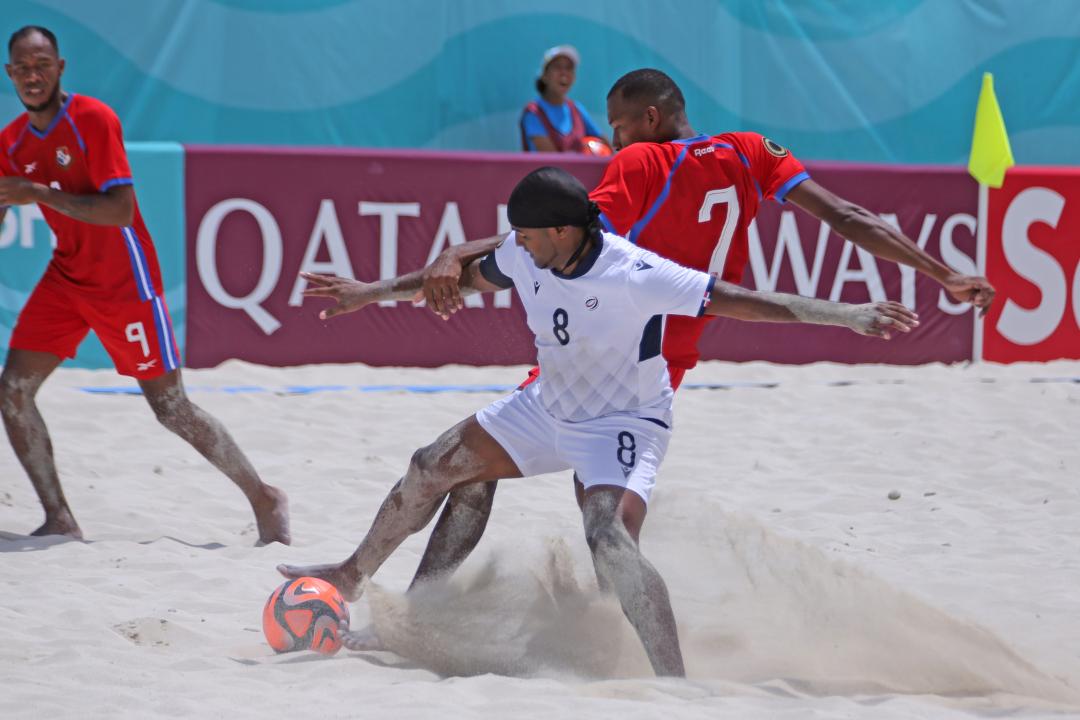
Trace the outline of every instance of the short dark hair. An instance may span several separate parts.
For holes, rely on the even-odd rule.
[[[617,94],[625,101],[654,105],[669,113],[685,112],[685,99],[678,85],[665,73],[655,69],[645,68],[632,71],[619,78],[614,84],[607,95],[608,100]]]
[[[54,33],[45,27],[33,25],[27,25],[15,31],[11,36],[8,43],[9,57],[16,42],[35,33],[39,33],[49,41],[58,55],[59,55],[58,41]]]
[[[542,96],[546,91],[546,84],[542,78],[537,78],[535,82],[535,86],[538,92]]]

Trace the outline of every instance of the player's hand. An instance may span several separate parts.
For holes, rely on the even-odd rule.
[[[422,279],[423,283],[422,298],[433,312],[441,316],[444,320],[464,306],[459,284],[463,269],[461,261],[449,247],[441,253],[432,263],[423,270]]]
[[[36,194],[37,190],[36,184],[29,180],[21,177],[0,177],[0,205],[22,205],[37,202]]]
[[[890,339],[893,332],[900,332],[907,333],[919,325],[918,316],[904,305],[893,301],[887,301],[847,306],[850,313],[848,327],[859,334],[875,337],[879,337],[886,340]]]
[[[995,295],[995,290],[985,277],[977,276],[971,276],[954,273],[946,278],[942,284],[954,299],[961,302],[968,302],[980,309],[980,317],[985,315],[991,305]]]
[[[381,299],[378,295],[376,284],[325,274],[301,272],[299,276],[309,283],[302,294],[305,298],[310,297],[327,298],[335,300],[337,304],[319,312],[319,319],[325,320],[360,309]]]

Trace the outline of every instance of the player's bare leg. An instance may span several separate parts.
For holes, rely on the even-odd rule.
[[[81,539],[82,533],[64,496],[56,469],[50,437],[44,421],[36,405],[35,397],[42,384],[63,360],[58,356],[48,353],[11,349],[0,377],[0,411],[12,448],[31,481],[45,512],[45,522],[31,534],[36,536],[51,535],[63,535]]]
[[[506,452],[483,428],[473,416],[463,421],[444,433],[432,444],[415,452],[406,473],[393,487],[379,509],[368,533],[352,555],[342,563],[310,566],[279,565],[278,569],[287,579],[309,576],[323,579],[336,586],[346,599],[352,601],[360,596],[362,582],[375,573],[391,553],[409,536],[426,526],[437,510],[442,500],[455,486],[521,476],[516,465]]]
[[[582,509],[586,535],[598,577],[616,593],[626,616],[640,637],[655,673],[659,676],[686,676],[674,617],[665,583],[657,571],[639,551],[638,536],[647,511],[644,501],[632,491],[612,486],[595,486],[586,490]]]
[[[413,589],[416,585],[453,572],[468,556],[477,545],[485,530],[490,514],[498,481],[493,481],[459,486],[449,493],[443,511],[440,515],[432,532],[418,568],[409,588]]]
[[[160,423],[193,446],[198,452],[234,482],[247,497],[255,514],[260,544],[275,543],[290,544],[288,501],[284,492],[263,482],[251,464],[221,423],[189,400],[184,389],[180,371],[175,370],[158,378],[138,381],[143,393]]]
[[[468,556],[478,543],[486,527],[497,484],[495,480],[484,483],[475,483],[456,487],[447,495],[443,509],[430,536],[419,566],[409,588],[410,592],[418,585],[452,573]],[[343,645],[352,651],[381,651],[386,649],[372,625],[355,630],[343,626],[340,631]]]

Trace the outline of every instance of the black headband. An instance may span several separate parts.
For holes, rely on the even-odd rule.
[[[588,193],[583,184],[567,171],[553,167],[543,167],[530,173],[518,183],[512,192],[507,205],[508,218],[512,226],[526,228],[540,228],[569,226],[588,227],[594,223],[599,214],[598,207],[588,199]]]

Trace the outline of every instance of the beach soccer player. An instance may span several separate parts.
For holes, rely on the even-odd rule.
[[[958,301],[970,302],[985,312],[995,293],[985,278],[960,274],[929,255],[902,233],[865,208],[838,197],[813,180],[789,150],[755,132],[730,132],[712,136],[698,133],[689,122],[681,89],[667,74],[653,69],[638,69],[618,78],[607,95],[607,111],[617,152],[590,197],[600,207],[605,228],[678,263],[736,284],[740,283],[749,258],[749,228],[762,203],[769,198],[794,204],[831,226],[834,231],[875,256],[907,265],[935,279]],[[414,579],[414,583],[454,570],[479,542],[491,510],[497,483],[461,487],[451,493],[433,532]],[[465,264],[492,251],[500,236],[448,248],[422,275],[423,291],[429,308],[446,317],[463,306],[457,281]],[[697,343],[710,317],[669,317],[663,321],[662,349],[674,389],[699,359]],[[350,298],[343,296],[331,313],[345,311]],[[415,274],[401,288],[421,286]],[[582,487],[575,482],[575,491],[580,503]]]
[[[287,578],[313,576],[332,582],[349,600],[359,597],[364,579],[371,577],[405,538],[426,526],[449,491],[459,486],[573,469],[581,484],[584,529],[600,584],[615,593],[658,675],[685,675],[674,617],[663,579],[639,551],[638,540],[650,496],[671,435],[673,392],[656,319],[668,315],[696,317],[708,314],[756,321],[797,322],[846,326],[862,334],[883,337],[917,326],[915,314],[896,302],[850,305],[777,293],[754,292],[683,267],[601,229],[599,209],[578,180],[563,170],[544,167],[527,175],[511,192],[507,213],[514,231],[490,254],[467,265],[461,277],[462,288],[488,292],[514,287],[525,309],[543,371],[538,380],[489,405],[442,434],[434,443],[416,451],[406,472],[382,503],[366,536],[348,560],[328,566],[278,566]],[[345,292],[353,310],[376,301],[410,298],[414,292],[395,280],[369,283],[310,274],[306,296],[340,299]]]
[[[58,241],[52,259],[18,317],[0,380],[0,409],[11,445],[30,478],[45,511],[45,522],[31,534],[83,536],[62,490],[46,425],[34,401],[39,388],[65,358],[70,358],[91,329],[98,335],[120,374],[135,378],[159,422],[189,443],[243,491],[254,510],[260,543],[290,542],[286,495],[263,482],[224,427],[187,398],[181,377],[180,360],[165,299],[155,250],[137,203],[117,115],[101,101],[61,90],[61,77],[65,68],[54,33],[42,27],[26,26],[10,36],[6,69],[26,110],[0,133],[0,221],[8,206],[37,203]]]

